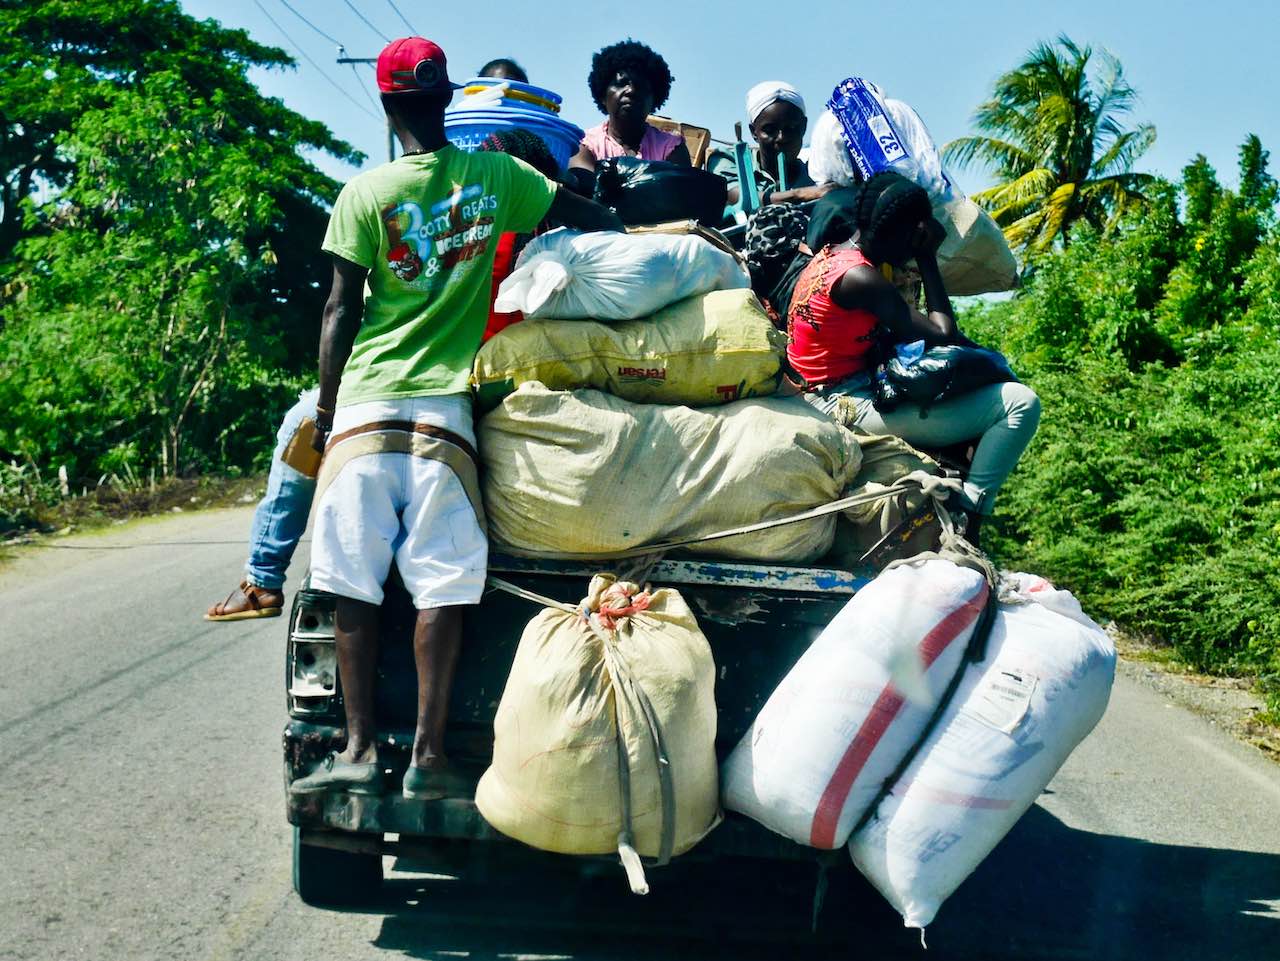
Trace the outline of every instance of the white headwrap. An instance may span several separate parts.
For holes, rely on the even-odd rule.
[[[754,123],[759,114],[775,102],[784,101],[792,104],[799,108],[802,113],[806,112],[803,98],[795,87],[785,82],[772,80],[758,83],[749,90],[746,96],[746,111],[750,122]]]

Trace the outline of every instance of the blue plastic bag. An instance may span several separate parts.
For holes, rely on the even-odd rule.
[[[912,157],[906,143],[878,98],[867,83],[860,78],[850,77],[835,88],[827,106],[839,122],[847,146],[863,180]]]

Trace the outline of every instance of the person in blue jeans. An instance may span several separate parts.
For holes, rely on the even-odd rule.
[[[211,621],[232,621],[281,615],[283,607],[283,587],[287,568],[306,527],[316,487],[316,477],[307,475],[284,460],[304,420],[315,420],[319,390],[317,386],[304,392],[285,416],[279,430],[265,494],[254,513],[244,578],[225,600],[210,606],[204,618]]]

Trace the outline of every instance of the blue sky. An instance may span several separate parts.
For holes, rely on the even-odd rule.
[[[1280,9],[1259,0],[1220,0],[1210,3],[1175,0],[1077,0],[1071,4],[1028,0],[920,0],[913,5],[695,0],[627,4],[480,1],[446,4],[391,0],[289,0],[309,21],[345,45],[350,56],[375,56],[385,42],[352,8],[388,38],[409,33],[395,6],[420,33],[442,43],[455,80],[464,79],[491,57],[512,56],[526,66],[532,81],[564,96],[564,116],[585,127],[600,120],[585,83],[592,51],[630,35],[663,53],[677,79],[664,114],[708,126],[718,138],[731,138],[733,122],[743,118],[743,94],[761,79],[785,79],[800,87],[814,115],[840,78],[861,75],[918,109],[938,143],[971,132],[970,116],[1000,73],[1016,64],[1034,43],[1065,32],[1078,42],[1108,49],[1119,57],[1140,98],[1132,119],[1156,124],[1159,139],[1138,168],[1174,177],[1195,153],[1203,152],[1227,182],[1234,182],[1238,144],[1253,131],[1274,154],[1273,173],[1280,169],[1280,74],[1275,54],[1280,33]],[[182,0],[187,12],[248,30],[255,39],[285,48],[300,62],[296,71],[255,71],[260,89],[318,120],[369,155],[368,166],[386,159],[385,130],[365,95],[374,91],[372,69],[337,66],[335,48],[277,0]],[[987,183],[982,171],[956,172],[969,192]],[[324,158],[320,165],[341,180],[355,168]],[[298,53],[299,46],[322,68],[323,74]],[[264,16],[263,9],[288,33],[288,39]]]

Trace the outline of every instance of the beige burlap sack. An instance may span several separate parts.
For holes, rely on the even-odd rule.
[[[491,409],[520,384],[537,380],[552,389],[594,388],[639,403],[709,406],[773,393],[777,387],[786,336],[775,328],[752,290],[724,290],[687,298],[642,319],[607,324],[588,320],[532,319],[507,327],[481,347],[474,364],[472,382],[481,410]]]
[[[1000,228],[987,212],[970,199],[962,197],[943,204],[935,204],[934,215],[946,229],[946,236],[937,253],[939,267],[948,293],[954,295],[970,295],[1011,290],[1018,284],[1018,264]]]
[[[761,398],[705,409],[634,404],[595,390],[558,392],[527,383],[481,420],[479,432],[485,502],[491,536],[496,545],[511,551],[601,554],[731,529],[760,521],[790,516],[835,500],[859,469],[858,446],[848,432],[798,398]],[[836,519],[831,515],[691,547],[697,555],[777,563],[806,563],[821,557],[831,546]]]
[[[504,834],[540,849],[569,854],[606,854],[620,849],[620,836],[629,830],[634,851],[649,857],[680,854],[694,845],[719,822],[719,791],[715,741],[717,717],[714,699],[715,669],[709,645],[679,592],[665,588],[643,595],[637,586],[597,575],[582,606],[592,612],[620,608],[632,610],[615,621],[595,613],[590,622],[565,610],[545,609],[524,629],[494,723],[495,738],[492,764],[479,782],[475,803],[488,822]],[[620,744],[625,746],[625,765],[620,765]]]
[[[922,489],[912,489],[841,511],[832,550],[826,561],[844,569],[865,565],[879,569],[892,560],[909,557],[938,547],[941,525],[935,513],[926,509],[931,500]],[[938,463],[896,436],[871,434],[859,428],[850,426],[861,451],[861,466],[847,494],[881,492],[893,486],[898,480],[915,471],[937,474],[942,473]]]

